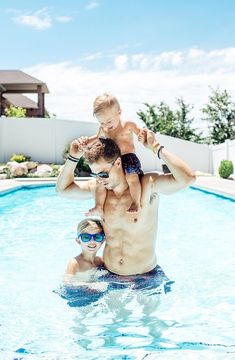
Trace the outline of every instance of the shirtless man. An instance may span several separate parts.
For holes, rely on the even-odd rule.
[[[92,179],[87,181],[77,182],[74,181],[74,170],[79,157],[84,156],[88,160],[92,172],[97,175],[97,179],[107,190],[107,195],[105,200],[103,218],[103,225],[106,236],[106,242],[103,257],[105,266],[109,271],[119,275],[131,275],[142,274],[155,271],[157,264],[155,249],[157,230],[159,195],[160,193],[167,194],[173,193],[190,185],[195,179],[194,172],[180,159],[171,153],[165,148],[159,144],[157,150],[159,158],[162,158],[170,170],[172,174],[159,174],[152,172],[144,174],[141,179],[141,207],[138,213],[130,214],[125,211],[131,204],[132,200],[122,165],[119,147],[110,139],[100,138],[95,142],[88,146],[88,137],[82,137],[71,142],[70,153],[63,169],[58,178],[57,185],[57,191],[64,196],[79,200],[95,197],[96,191],[96,180]],[[149,132],[145,139],[145,146],[152,149],[152,144],[156,141],[153,133]]]

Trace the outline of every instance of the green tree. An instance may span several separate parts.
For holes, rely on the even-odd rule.
[[[159,106],[155,105],[151,105],[147,103],[144,103],[147,109],[144,111],[140,110],[137,114],[140,118],[146,125],[149,129],[155,132],[159,132],[163,134],[174,136],[175,130],[175,120],[173,111],[172,111],[166,103],[162,102],[161,102]]]
[[[5,115],[8,117],[12,117],[25,118],[26,116],[26,109],[25,109],[21,107],[16,107],[12,105],[10,105],[10,107],[5,109]]]
[[[190,105],[185,103],[182,97],[176,100],[176,102],[178,106],[178,108],[175,113],[177,134],[176,137],[186,140],[201,143],[205,140],[202,135],[202,132],[198,132],[198,129],[195,129],[192,125],[194,121],[194,118],[190,118],[189,115],[193,108],[194,107]]]
[[[175,112],[164,102],[160,102],[159,106],[155,105],[150,105],[147,103],[143,104],[148,108],[144,111],[137,112],[137,114],[150,130],[163,134],[187,140],[199,142],[203,142],[202,133],[196,134],[197,129],[192,128],[192,123],[194,119],[188,116],[193,107],[188,106],[181,97],[175,101],[177,102],[178,108]]]
[[[233,101],[232,103],[231,97],[226,90],[222,91],[218,89],[214,90],[212,88],[212,93],[209,98],[209,102],[203,107],[202,111],[205,116],[203,119],[209,122],[209,139],[210,143],[215,144],[223,143],[228,139],[235,139],[235,105]]]

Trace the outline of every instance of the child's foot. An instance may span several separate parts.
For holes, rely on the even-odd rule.
[[[97,215],[101,217],[103,216],[103,208],[99,206],[97,206],[91,209],[86,213],[84,214],[87,216],[92,216]]]
[[[127,211],[127,213],[138,213],[140,209],[140,206],[137,204],[133,202]]]

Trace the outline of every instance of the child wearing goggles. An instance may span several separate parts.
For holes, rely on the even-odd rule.
[[[100,248],[104,242],[105,236],[102,225],[100,221],[92,218],[86,218],[79,223],[77,227],[77,236],[76,241],[81,247],[81,253],[69,261],[66,271],[65,276],[65,282],[68,282],[68,279],[75,275],[79,272],[85,272],[89,270],[97,268],[99,266],[103,265],[103,261],[101,257],[95,255]]]

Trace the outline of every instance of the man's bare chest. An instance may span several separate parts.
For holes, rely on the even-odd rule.
[[[109,191],[106,197],[104,208],[104,211],[107,217],[110,213],[120,214],[124,214],[130,203],[131,205],[132,199],[129,192],[129,191],[124,194],[121,196],[116,196],[113,192]]]

